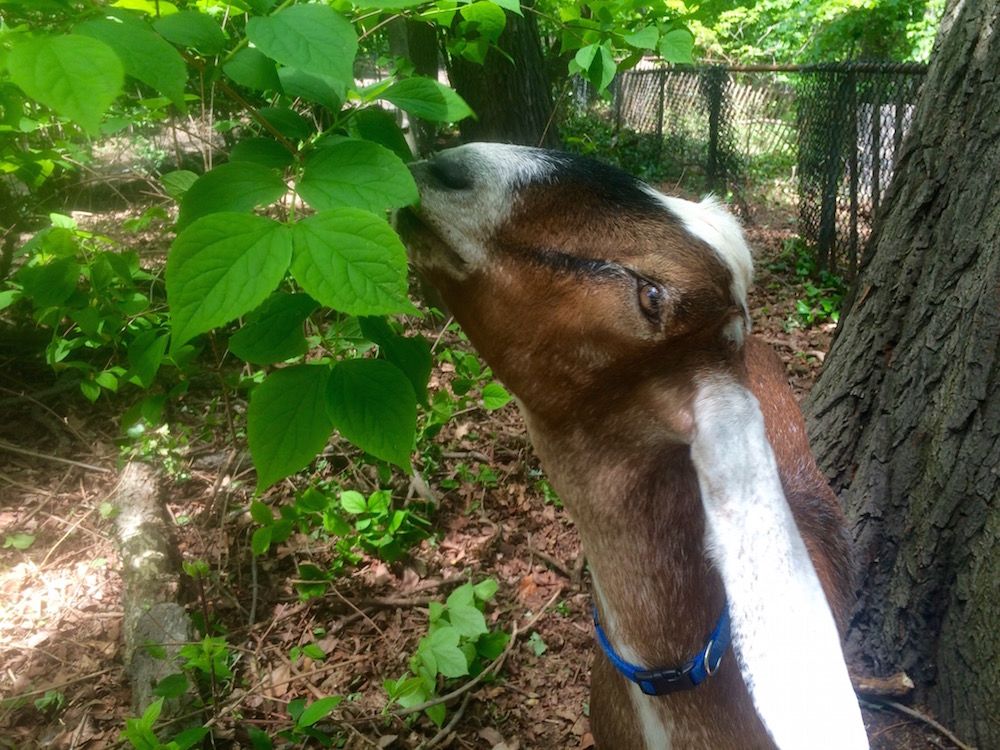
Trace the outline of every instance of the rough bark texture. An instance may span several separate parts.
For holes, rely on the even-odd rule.
[[[922,698],[967,741],[984,748],[1000,748],[1000,554],[1000,358],[1000,88],[1000,4],[994,0],[949,2],[915,120],[847,313],[808,408],[813,446],[845,504],[852,525],[861,577],[861,599],[851,627],[849,645],[883,675],[903,668],[915,679]]]
[[[154,699],[153,687],[165,677],[180,671],[178,652],[182,644],[192,640],[192,627],[186,611],[176,602],[180,575],[178,554],[172,539],[155,472],[144,464],[134,462],[126,464],[111,502],[120,511],[116,517],[116,533],[122,564],[125,655],[125,664],[131,682],[133,711],[140,715]],[[193,696],[186,695],[166,702],[161,717],[184,716],[191,722]],[[167,658],[157,658],[144,646],[161,643]]]
[[[535,15],[526,10],[523,17],[507,11],[507,24],[498,42],[501,51],[490,49],[483,64],[479,65],[457,57],[450,59],[448,66],[449,80],[477,114],[478,119],[467,118],[460,125],[463,140],[504,142],[533,146],[559,147],[558,131],[553,120],[553,101],[544,63]]]

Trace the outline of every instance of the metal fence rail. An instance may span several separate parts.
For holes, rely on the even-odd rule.
[[[801,66],[729,66],[671,67],[629,71],[618,76],[614,89],[613,112],[615,127],[657,138],[659,158],[686,169],[702,172],[709,190],[731,189],[738,195],[760,178],[779,178],[795,189],[798,206],[800,234],[816,249],[819,267],[850,277],[856,269],[861,249],[870,235],[872,220],[891,177],[902,138],[911,123],[914,107],[927,67],[920,64],[854,63]]]

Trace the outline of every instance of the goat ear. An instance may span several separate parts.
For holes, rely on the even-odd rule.
[[[730,612],[733,648],[742,674],[759,715],[779,748],[822,747],[853,749],[869,747],[864,726],[843,657],[834,618],[813,565],[786,500],[758,401],[743,384],[718,376],[700,383],[694,401],[694,435],[691,446],[706,519],[707,551],[723,580]]]

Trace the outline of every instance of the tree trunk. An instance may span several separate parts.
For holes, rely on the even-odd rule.
[[[812,442],[852,521],[862,594],[849,632],[849,646],[880,673],[906,669],[917,683],[920,697],[965,740],[984,748],[1000,748],[1000,554],[1000,357],[1000,178],[1000,4],[995,0],[949,1],[923,92],[875,233],[823,373],[808,405]]]
[[[559,138],[553,115],[553,103],[534,14],[527,10],[528,3],[523,3],[526,9],[523,17],[507,11],[507,24],[498,41],[499,50],[490,49],[482,66],[457,57],[451,58],[448,65],[449,79],[456,90],[474,110],[478,119],[468,118],[460,124],[463,141],[484,140],[534,146],[559,147]]]

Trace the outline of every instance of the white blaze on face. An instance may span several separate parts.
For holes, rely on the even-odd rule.
[[[861,750],[869,746],[858,703],[849,678],[833,616],[782,489],[773,452],[765,434],[763,418],[757,400],[744,386],[720,376],[700,382],[695,402],[695,436],[691,448],[707,522],[706,548],[724,583],[730,611],[734,653],[759,716],[780,750]]]
[[[421,183],[419,215],[461,258],[470,269],[485,263],[487,256],[485,244],[489,237],[510,215],[518,186],[546,179],[555,167],[551,153],[541,149],[490,143],[472,143],[446,150],[435,156],[432,162],[446,167],[449,163],[460,164],[460,170],[468,175],[471,183],[468,189],[451,189],[437,184],[431,179]]]
[[[732,278],[731,291],[734,300],[742,307],[744,315],[743,325],[730,332],[730,338],[738,341],[742,339],[742,328],[749,330],[750,321],[747,305],[747,295],[753,279],[753,259],[738,220],[712,196],[707,196],[699,203],[664,195],[649,187],[649,193],[662,203],[675,216],[679,219],[687,232],[707,244],[728,269]]]

